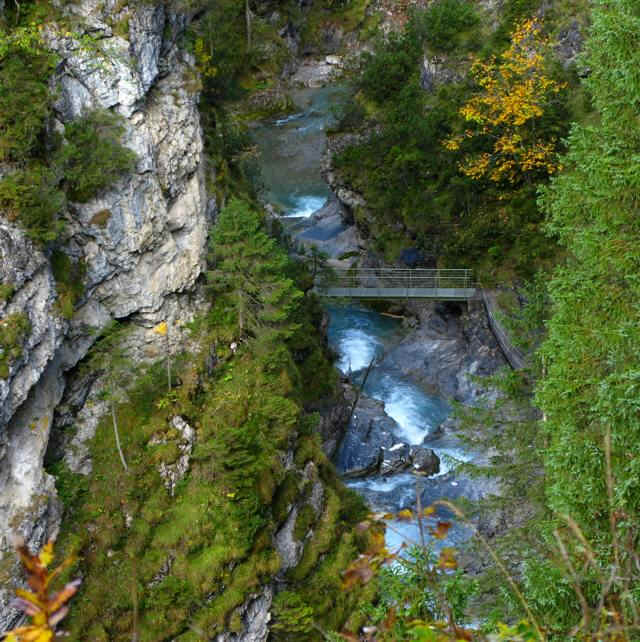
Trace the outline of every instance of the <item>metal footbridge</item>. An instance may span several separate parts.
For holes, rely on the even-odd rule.
[[[335,269],[316,278],[316,290],[319,295],[324,297],[374,299],[401,299],[410,298],[444,300],[468,300],[477,296],[477,292],[471,269],[414,269],[392,268],[351,268],[349,269]]]

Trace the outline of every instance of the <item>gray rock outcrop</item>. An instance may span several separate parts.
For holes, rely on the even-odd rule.
[[[237,615],[243,623],[243,630],[239,633],[224,633],[216,636],[216,642],[264,642],[267,638],[269,634],[269,623],[271,619],[271,615],[270,610],[273,599],[273,589],[269,586],[265,586],[261,592],[253,595],[242,605],[237,609],[234,615]]]
[[[385,412],[383,402],[361,395],[357,403],[335,459],[337,468],[345,478],[359,478],[374,474],[390,475],[407,470],[417,474],[426,476],[438,474],[440,466],[440,460],[434,451],[424,446],[406,444],[399,436],[402,432],[397,422]]]
[[[491,375],[507,363],[489,326],[484,308],[481,302],[472,301],[464,305],[427,302],[411,304],[411,309],[419,318],[419,325],[386,357],[390,362],[425,388],[439,395],[471,406],[491,404],[496,392],[488,389],[473,377]]]
[[[439,85],[455,82],[460,79],[456,73],[448,66],[446,61],[436,56],[431,57],[425,56],[423,59],[420,71],[420,79],[421,87],[427,92],[434,92]]]
[[[400,440],[395,436],[400,432],[397,423],[384,412],[384,403],[362,395],[359,399],[339,448],[336,459],[336,464],[339,471],[348,476],[359,476],[376,472],[380,463],[381,448],[390,448]]]
[[[64,411],[54,414],[65,393],[65,375],[83,358],[101,330],[114,319],[126,319],[134,328],[129,338],[133,361],[159,357],[167,347],[166,339],[152,332],[154,325],[166,319],[170,328],[169,346],[174,349],[184,344],[183,326],[203,303],[193,290],[203,269],[208,225],[202,143],[193,60],[175,44],[186,20],[161,2],[124,4],[113,0],[83,0],[60,7],[73,15],[75,30],[71,36],[51,23],[45,28],[45,38],[61,59],[50,82],[55,96],[53,129],[63,133],[64,125],[93,110],[102,108],[122,115],[124,126],[123,143],[137,154],[136,168],[88,203],[70,203],[64,215],[65,231],[58,249],[85,266],[84,293],[69,321],[58,312],[56,283],[47,257],[0,213],[0,281],[14,290],[9,300],[0,304],[0,319],[19,313],[29,318],[29,329],[19,357],[10,363],[8,376],[0,380],[0,556],[4,556],[0,597],[0,631],[10,627],[16,613],[7,607],[13,571],[10,537],[19,532],[35,549],[55,533],[60,519],[53,479],[42,468],[53,420],[64,422]],[[65,419],[76,424],[76,462],[68,462],[75,471],[91,471],[84,442],[93,436],[101,410],[99,405],[88,408],[87,399],[98,395],[94,380],[81,391],[71,390],[66,408],[74,411]],[[81,38],[91,34],[91,48]]]

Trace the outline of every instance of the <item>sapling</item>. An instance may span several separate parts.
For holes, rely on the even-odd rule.
[[[115,322],[105,330],[102,337],[94,347],[86,366],[88,370],[100,370],[104,372],[103,387],[101,394],[103,398],[109,405],[116,446],[123,467],[126,472],[128,468],[121,444],[116,411],[116,404],[125,401],[127,397],[126,390],[127,386],[131,381],[134,369],[130,360],[126,356],[123,340],[128,329]]]

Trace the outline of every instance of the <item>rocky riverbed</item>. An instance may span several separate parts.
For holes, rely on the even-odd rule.
[[[347,484],[362,494],[374,510],[391,513],[415,505],[417,492],[425,506],[438,499],[477,498],[498,490],[494,481],[472,478],[456,469],[460,461],[483,461],[486,453],[470,452],[461,439],[458,422],[450,416],[450,402],[482,407],[494,404],[496,393],[480,384],[480,379],[507,364],[489,326],[482,302],[457,303],[415,302],[394,303],[389,316],[358,304],[328,305],[328,338],[343,376],[348,422],[342,439],[334,431],[328,449]],[[322,252],[329,267],[380,266],[380,259],[371,253],[350,215],[358,197],[336,184],[330,190],[321,175],[331,182],[329,158],[324,152],[326,132],[332,117],[328,108],[344,97],[344,92],[328,88],[302,90],[294,95],[300,109],[287,118],[264,123],[255,131],[260,147],[267,152],[263,156],[265,187],[264,197],[274,216],[278,216],[294,240],[299,255]],[[415,538],[414,526],[389,523],[389,544]],[[454,542],[469,536],[460,526],[452,531],[447,541]],[[367,369],[373,358],[377,361],[362,384]]]

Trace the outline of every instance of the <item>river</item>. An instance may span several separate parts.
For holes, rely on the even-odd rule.
[[[406,471],[385,476],[377,474],[345,482],[362,494],[373,510],[385,513],[416,506],[416,492],[420,493],[424,507],[439,498],[454,498],[464,495],[464,489],[452,470],[458,461],[469,459],[468,455],[456,440],[439,435],[438,427],[448,416],[450,408],[444,399],[429,394],[399,370],[391,356],[393,349],[407,333],[400,320],[356,303],[346,305],[326,304],[329,319],[328,341],[338,356],[336,366],[356,384],[361,383],[364,371],[375,356],[378,360],[367,379],[363,395],[384,402],[384,411],[394,422],[392,440],[402,444],[426,446],[433,449],[441,460],[439,474],[426,478]],[[334,110],[344,98],[346,90],[338,86],[294,91],[292,97],[299,110],[287,117],[267,121],[254,128],[253,134],[259,149],[264,201],[273,206],[296,238],[319,245],[330,256],[335,256],[343,249],[338,240],[348,232],[342,221],[330,217],[317,221],[314,214],[330,201],[331,193],[321,174],[321,162],[326,143],[326,131],[335,116]],[[417,523],[387,519],[387,545],[392,551],[404,543],[417,543],[419,538]],[[456,545],[469,536],[468,529],[455,522],[444,540],[435,542],[435,547]],[[344,470],[344,464],[358,447],[358,439],[345,439],[336,456],[337,470]],[[446,514],[440,511],[439,516],[427,520],[432,524]],[[354,420],[347,430],[353,429]]]

